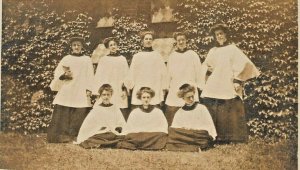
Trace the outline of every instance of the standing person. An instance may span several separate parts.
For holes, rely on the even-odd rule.
[[[168,126],[166,119],[162,111],[154,106],[150,104],[152,99],[155,97],[155,92],[151,88],[147,87],[142,87],[137,93],[137,98],[142,101],[142,105],[132,111],[130,115],[124,128],[123,134],[126,135],[123,141],[117,145],[118,147],[124,149],[129,149],[133,150],[137,149],[152,150],[159,150],[164,148],[167,140]]]
[[[105,47],[109,49],[110,53],[104,57],[100,58],[97,68],[94,81],[94,88],[93,92],[94,94],[98,94],[98,89],[104,84],[110,84],[114,90],[114,94],[112,96],[111,102],[118,107],[121,108],[122,112],[124,115],[125,119],[127,119],[128,115],[126,108],[128,108],[127,92],[126,87],[124,83],[129,70],[128,64],[126,58],[118,53],[118,44],[116,40],[112,37],[111,37],[104,39],[103,43]],[[101,97],[96,103],[95,105],[101,103]]]
[[[50,85],[51,91],[58,91],[53,102],[54,106],[54,109],[51,122],[48,130],[47,141],[53,143],[70,142],[77,136],[79,129],[91,106],[90,96],[91,96],[93,73],[93,69],[92,62],[89,56],[84,56],[82,48],[83,50],[84,39],[80,37],[73,37],[70,41],[72,52],[71,54],[64,57],[59,63],[54,72],[54,78]]]
[[[119,108],[115,105],[110,102],[113,92],[112,86],[108,84],[103,84],[100,88],[98,92],[102,100],[100,104],[95,105],[83,122],[78,135],[76,143],[85,148],[92,148],[111,147],[115,147],[119,140],[118,136],[121,132],[126,122]]]
[[[217,135],[215,127],[212,118],[210,114],[205,106],[195,101],[195,97],[196,91],[195,87],[188,84],[183,84],[179,89],[177,94],[179,99],[180,97],[185,103],[183,107],[182,107],[177,111],[171,126],[169,129],[168,144],[167,142],[166,149],[174,151],[196,151],[200,150],[207,149],[212,146],[213,141]]]
[[[152,49],[152,46],[154,33],[149,31],[141,33],[141,37],[143,46],[142,51],[134,55],[130,67],[128,79],[130,86],[133,91],[131,94],[136,94],[141,87],[149,87],[155,91],[155,95],[151,101],[151,104],[159,106],[164,99],[164,90],[168,90],[167,70],[163,60],[160,54]],[[141,101],[137,99],[137,97],[133,95],[131,103],[132,105],[131,111],[132,110],[140,105],[141,105]]]
[[[168,121],[169,126],[171,125],[175,112],[184,105],[184,101],[177,97],[177,92],[180,86],[187,83],[197,88],[202,88],[201,83],[205,83],[200,81],[200,77],[201,64],[200,59],[196,52],[187,49],[187,35],[182,32],[178,32],[173,34],[176,41],[176,45],[177,49],[170,55],[169,60],[167,65],[170,82],[170,86],[168,95],[166,101],[166,109],[165,114]],[[199,99],[198,90],[196,90],[195,93],[196,99]]]
[[[229,40],[229,31],[226,25],[222,24],[217,24],[211,28],[211,33],[214,37],[216,41],[216,47],[214,47],[209,51],[206,59],[203,64],[203,69],[204,73],[209,73],[210,75],[207,79],[202,92],[201,97],[204,97],[203,102],[207,107],[211,114],[217,130],[217,141],[221,143],[236,142],[244,142],[248,140],[248,134],[246,122],[244,105],[240,97],[242,89],[241,83],[247,80],[258,76],[259,72],[255,66],[239,48]]]

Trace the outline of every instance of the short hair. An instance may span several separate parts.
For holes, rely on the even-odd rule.
[[[109,43],[112,41],[116,42],[118,45],[118,41],[113,37],[107,37],[109,38],[105,38],[103,41],[103,43],[106,49],[107,48],[109,47]]]
[[[177,91],[177,95],[179,98],[183,98],[186,93],[190,92],[194,92],[195,94],[195,87],[190,85],[191,84],[183,84],[179,89],[178,93]]]
[[[177,37],[180,36],[185,36],[186,40],[187,38],[187,33],[185,32],[175,32],[173,33],[173,37],[176,41],[177,39]]]
[[[152,31],[144,31],[140,32],[140,37],[142,41],[145,37],[145,36],[149,34],[152,35],[153,40],[154,38],[154,32]]]
[[[113,89],[111,85],[107,84],[104,84],[99,88],[98,92],[100,95],[101,96],[103,92],[104,91],[108,91],[112,93],[113,93]]]
[[[150,94],[150,95],[152,99],[155,95],[154,89],[153,91],[151,88],[147,87],[143,87],[136,93],[138,94],[136,94],[138,99],[141,100],[141,97],[143,93],[147,93]]]
[[[221,30],[228,36],[229,34],[229,30],[227,25],[225,24],[215,24],[215,25],[211,27],[210,32],[211,35],[215,37],[215,31],[220,30]]]

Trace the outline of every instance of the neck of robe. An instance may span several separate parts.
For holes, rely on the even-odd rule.
[[[154,105],[149,105],[148,108],[144,108],[144,106],[142,105],[138,107],[144,112],[149,113],[155,108]]]
[[[194,110],[198,104],[199,103],[195,102],[191,105],[188,105],[186,104],[181,108],[186,111]]]

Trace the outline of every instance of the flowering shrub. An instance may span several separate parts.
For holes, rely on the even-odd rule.
[[[68,11],[59,16],[55,11],[51,11],[48,6],[44,1],[32,1],[32,3],[10,2],[6,2],[3,20],[2,57],[2,72],[3,76],[2,81],[3,86],[2,93],[2,114],[4,119],[2,128],[7,128],[13,130],[17,130],[25,132],[37,132],[46,128],[49,123],[52,110],[52,103],[54,94],[48,87],[53,77],[53,72],[61,58],[70,52],[69,39],[73,36],[82,36],[87,40],[89,37],[89,29],[92,19],[85,14],[80,14],[75,11]],[[38,99],[32,100],[32,96],[37,92],[41,93]],[[86,44],[86,53],[92,53],[88,50],[89,44]],[[17,8],[12,8],[12,6],[17,6]]]
[[[249,119],[250,134],[255,137],[260,137],[268,139],[273,138],[291,138],[297,136],[297,88],[298,84],[297,65],[297,5],[295,1],[290,0],[286,1],[274,0],[266,1],[254,0],[248,1],[244,0],[240,1],[220,0],[213,1],[205,0],[184,0],[178,6],[175,15],[178,19],[178,30],[182,31],[186,31],[191,38],[190,47],[198,52],[203,61],[208,51],[213,45],[213,38],[209,33],[210,27],[217,23],[226,23],[231,31],[230,37],[259,68],[262,74],[257,80],[248,81],[245,85],[245,100]]]

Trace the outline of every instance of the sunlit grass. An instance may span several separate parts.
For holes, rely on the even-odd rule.
[[[270,169],[274,170],[291,169],[297,169],[297,141],[282,141],[277,143],[267,144],[262,141],[252,141],[247,144],[218,145],[214,148],[204,152],[191,153],[179,152],[157,151],[134,151],[115,149],[98,149],[86,150],[76,145],[70,144],[48,144],[45,139],[46,134],[24,136],[19,134],[9,133],[2,133],[0,136],[0,168],[13,169]]]

